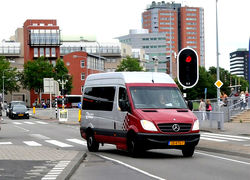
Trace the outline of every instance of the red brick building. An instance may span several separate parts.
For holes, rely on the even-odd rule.
[[[63,57],[63,60],[68,70],[70,75],[73,76],[73,88],[71,92],[72,95],[80,95],[82,94],[82,90],[86,79],[88,75],[96,73],[104,72],[104,58],[102,57],[97,56],[81,51],[77,51],[79,52],[73,52],[68,54]]]

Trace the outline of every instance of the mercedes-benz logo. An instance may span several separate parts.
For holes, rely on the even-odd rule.
[[[180,130],[180,126],[177,124],[173,124],[172,129],[176,132],[178,132]]]

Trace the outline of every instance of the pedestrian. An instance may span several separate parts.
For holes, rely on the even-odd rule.
[[[192,112],[193,110],[193,104],[191,100],[188,100],[187,105],[188,103],[188,107]]]
[[[244,91],[241,91],[240,95],[241,109],[241,110],[245,109],[246,99],[246,97]]]
[[[206,105],[203,99],[204,98],[201,98],[199,106],[199,111],[201,111],[202,119],[203,120],[205,120],[205,116],[206,116],[205,112],[206,108]]]
[[[207,114],[206,112],[207,116],[207,119],[210,120],[210,112],[212,111],[212,107],[211,103],[209,99],[207,99],[206,102],[206,110]]]
[[[249,95],[248,91],[245,91],[246,104],[247,110],[248,108],[248,103]]]

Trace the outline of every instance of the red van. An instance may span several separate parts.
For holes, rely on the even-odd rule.
[[[168,75],[163,73],[141,72],[116,72],[112,73],[107,73],[93,74],[88,76],[84,86],[80,132],[82,137],[87,140],[88,151],[98,151],[99,145],[104,143],[115,144],[118,149],[126,150],[133,155],[137,155],[140,151],[163,148],[169,149],[173,148],[182,150],[183,156],[188,157],[192,156],[200,138],[199,129],[199,122],[196,116],[188,108],[182,95],[173,79]]]

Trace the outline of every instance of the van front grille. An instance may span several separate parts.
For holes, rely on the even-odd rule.
[[[163,124],[158,124],[159,129],[163,132],[187,132],[191,130],[192,124],[186,123],[161,123]],[[179,131],[178,129],[179,126]]]

